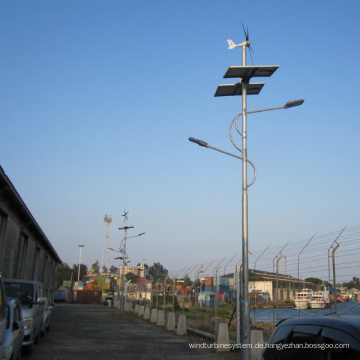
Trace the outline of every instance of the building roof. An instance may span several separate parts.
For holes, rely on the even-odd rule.
[[[314,285],[313,283],[287,275],[283,274],[278,274],[271,272],[249,269],[249,281],[275,281],[278,279],[279,282],[283,282],[300,283],[304,285],[308,284],[309,285]],[[234,276],[234,272],[233,273],[222,276],[223,277],[231,278]]]
[[[0,194],[2,201],[8,202],[12,208],[16,208],[17,213],[23,225],[21,229],[29,228],[38,234],[42,245],[57,263],[61,263],[62,262],[59,256],[50,242],[44,233],[26,205],[12,183],[8,177],[5,173],[2,167],[0,165]]]

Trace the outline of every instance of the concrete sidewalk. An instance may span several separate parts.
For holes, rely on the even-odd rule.
[[[57,360],[64,359],[69,360],[76,359],[97,360],[134,359],[205,359],[240,359],[240,353],[216,353],[208,348],[190,348],[189,344],[206,342],[196,337],[179,336],[138,317],[132,313],[121,313],[116,309],[101,305],[65,304],[56,304],[49,332],[40,340],[40,344],[35,346],[32,354],[23,358],[25,359],[48,360],[52,359]]]

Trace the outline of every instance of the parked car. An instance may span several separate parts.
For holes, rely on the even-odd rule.
[[[16,279],[4,279],[4,286],[6,295],[13,298],[17,298],[20,300],[25,333],[23,344],[24,350],[31,353],[34,343],[39,343],[44,316],[46,298],[45,297],[44,287],[41,282]]]
[[[19,360],[21,357],[22,345],[24,337],[24,327],[22,319],[21,310],[21,302],[17,299],[7,298],[6,309],[6,330],[5,334],[4,345],[1,358],[4,360]]]
[[[41,331],[41,335],[44,336],[46,332],[50,331],[50,326],[53,308],[53,305],[50,305],[48,300],[49,299],[45,298],[45,307],[44,311],[43,320]]]
[[[295,318],[279,322],[271,336],[259,360],[282,360],[286,359],[299,360],[340,360],[360,359],[360,315],[343,315],[341,316],[329,315],[320,317]]]
[[[6,329],[6,302],[5,293],[2,278],[0,274],[0,354],[2,354],[4,341]]]

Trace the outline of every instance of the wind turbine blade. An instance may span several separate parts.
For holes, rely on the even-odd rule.
[[[244,32],[244,33],[246,37],[246,32],[243,22],[242,25]]]

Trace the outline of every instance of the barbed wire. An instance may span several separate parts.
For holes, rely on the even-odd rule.
[[[249,253],[249,269],[254,269],[269,272],[274,272],[276,261],[280,253],[284,256],[279,263],[279,273],[297,278],[304,279],[312,277],[332,282],[333,268],[332,252],[334,251],[334,246],[335,240],[340,246],[334,253],[336,273],[336,282],[338,283],[351,281],[355,277],[360,277],[360,225],[352,227],[346,227],[337,231],[333,231],[325,234],[316,234],[311,238],[295,241],[289,241],[288,243],[274,246],[269,245],[265,248]],[[208,261],[202,262],[186,267],[169,271],[169,277],[183,278],[185,275],[194,280],[198,277],[211,277],[215,276],[215,271],[220,267],[218,276],[228,275],[234,273],[236,266],[242,259],[242,255],[240,252]]]

